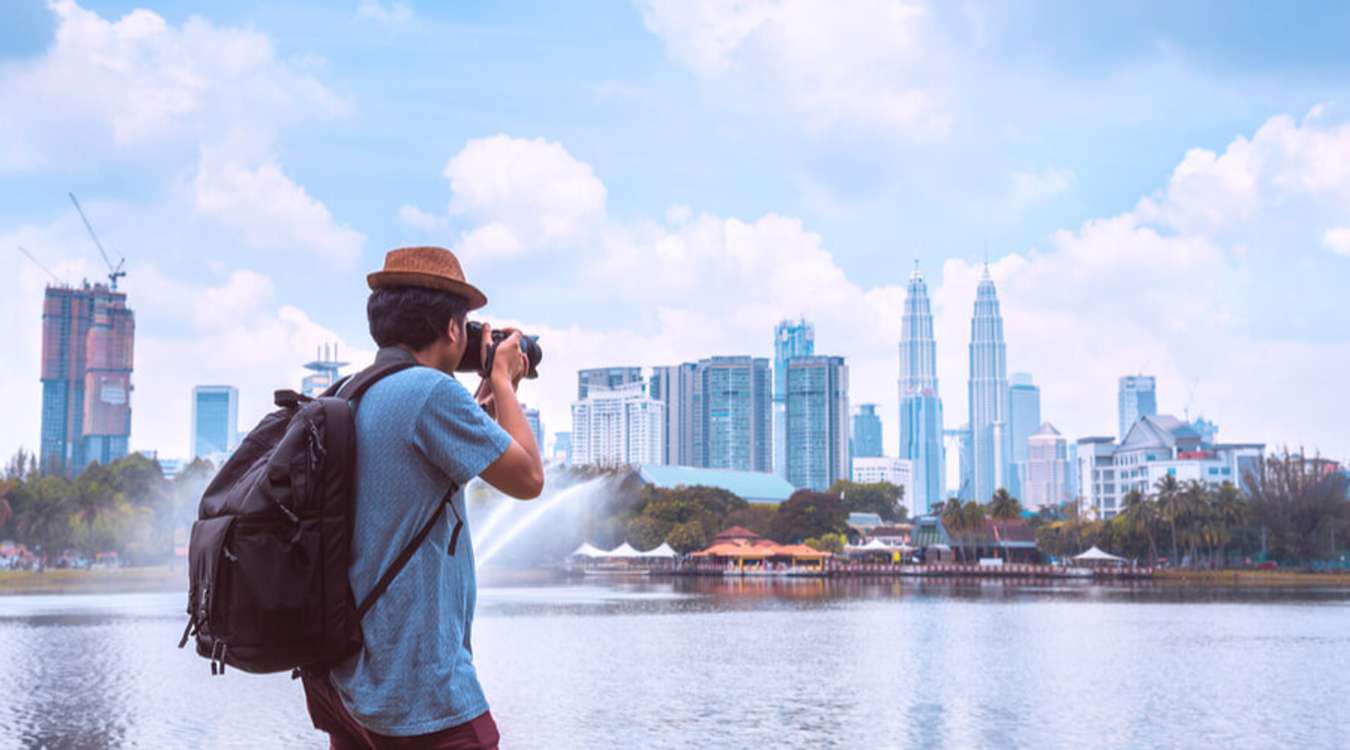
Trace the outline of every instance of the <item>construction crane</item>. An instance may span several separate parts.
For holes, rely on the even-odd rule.
[[[21,246],[18,246],[18,250],[39,268],[48,274],[59,285],[68,286],[68,284],[41,262],[31,253]]]
[[[127,275],[123,269],[125,258],[120,259],[117,265],[113,265],[76,198],[73,193],[68,193],[71,200],[77,210],[91,238],[98,249],[109,270],[108,278],[110,282],[110,286],[113,291],[117,291],[117,280]]]

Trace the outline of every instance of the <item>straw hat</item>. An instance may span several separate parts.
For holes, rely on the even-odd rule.
[[[459,261],[451,251],[441,247],[426,246],[398,248],[387,252],[383,270],[368,274],[368,284],[372,290],[389,287],[410,286],[438,289],[456,294],[467,301],[470,310],[481,308],[487,304],[487,298],[480,290],[466,282]]]

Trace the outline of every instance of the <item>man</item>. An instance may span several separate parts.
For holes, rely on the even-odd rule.
[[[499,736],[473,665],[470,641],[476,594],[472,541],[467,529],[451,544],[455,518],[467,519],[463,488],[476,475],[512,498],[533,499],[543,490],[543,472],[539,451],[515,393],[527,366],[517,330],[499,345],[474,398],[453,376],[466,350],[466,313],[486,305],[485,295],[466,282],[456,256],[443,248],[421,247],[389,251],[383,270],[369,275],[368,322],[378,349],[377,361],[410,356],[418,365],[384,377],[364,394],[357,410],[356,503],[349,580],[358,602],[439,507],[450,486],[458,487],[452,512],[446,512],[363,620],[363,650],[322,677],[305,676],[306,697],[314,726],[328,733],[332,748],[496,748]],[[482,362],[486,362],[491,330],[484,324]]]

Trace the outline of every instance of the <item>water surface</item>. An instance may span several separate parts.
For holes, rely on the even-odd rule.
[[[1268,748],[1278,746],[1344,748],[1350,719],[1350,591],[1307,592],[1042,585],[996,582],[732,581],[691,579],[482,589],[474,646],[480,674],[508,748],[868,747]],[[174,647],[185,621],[180,593],[0,597],[0,747],[65,748],[140,747],[326,747],[325,738],[310,728],[299,685],[284,675],[211,677],[205,661]]]

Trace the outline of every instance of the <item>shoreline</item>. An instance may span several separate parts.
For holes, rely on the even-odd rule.
[[[186,591],[186,569],[178,564],[96,570],[0,571],[0,597],[18,595],[148,593]],[[1134,579],[1137,583],[1204,588],[1243,588],[1350,589],[1350,572],[1319,573],[1291,570],[1176,570],[1156,570],[1151,578]],[[523,583],[546,583],[558,580],[556,576],[537,571],[500,573],[483,576],[485,585],[507,585]],[[1098,578],[1097,583],[1114,582],[1113,578]],[[834,578],[868,577],[843,575]],[[1074,579],[1089,583],[1095,579]],[[1012,580],[1010,576],[996,576]]]
[[[92,594],[141,593],[187,591],[187,572],[185,564],[153,566],[100,569],[93,570],[47,569],[41,572],[26,570],[0,571],[0,598],[10,595]]]

